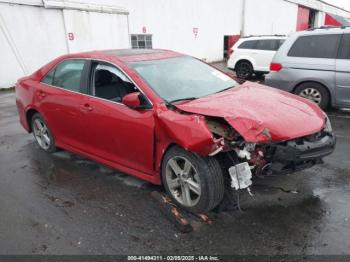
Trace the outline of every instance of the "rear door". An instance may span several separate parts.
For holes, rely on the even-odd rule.
[[[58,144],[63,143],[69,146],[80,149],[84,149],[84,140],[85,124],[83,112],[89,109],[85,106],[88,100],[87,94],[87,85],[83,77],[85,71],[88,67],[89,61],[85,59],[68,59],[60,63],[51,70],[42,80],[39,86],[36,90],[36,100],[41,113],[43,114],[48,124],[50,129],[53,133],[55,139]]]
[[[280,46],[280,40],[278,39],[268,39],[264,40],[259,40],[256,46],[256,49],[254,53],[253,51],[253,58],[255,59],[256,63],[255,71],[268,72],[269,72],[269,70],[270,64],[276,52]]]
[[[336,61],[336,104],[348,107],[350,107],[350,34],[344,34],[340,47],[338,55],[338,59]]]

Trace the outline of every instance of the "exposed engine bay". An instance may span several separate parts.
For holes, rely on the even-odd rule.
[[[253,176],[280,175],[292,173],[312,166],[322,162],[322,158],[330,154],[334,151],[335,143],[335,138],[330,127],[327,124],[324,129],[314,134],[288,141],[261,143],[250,143],[245,141],[224,119],[218,118],[211,118],[207,117],[206,122],[209,129],[212,133],[215,139],[222,139],[220,150],[216,150],[211,156],[225,153],[229,154],[235,164],[248,163]],[[264,130],[266,136],[269,136],[269,130]]]

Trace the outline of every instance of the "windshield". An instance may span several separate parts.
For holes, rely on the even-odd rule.
[[[237,85],[237,82],[225,74],[206,64],[198,60],[191,57],[184,56],[180,57],[158,60],[132,62],[128,65],[135,70],[150,86],[160,97],[166,101],[171,102],[182,100],[199,98],[228,89]]]

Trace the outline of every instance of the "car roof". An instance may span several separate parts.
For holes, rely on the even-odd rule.
[[[301,36],[302,35],[311,35],[330,34],[335,34],[350,33],[350,27],[339,27],[326,26],[318,28],[314,28],[304,31],[302,31],[295,33]]]
[[[276,35],[266,36],[268,35],[264,36],[249,36],[243,37],[240,39],[241,41],[252,40],[260,40],[277,39],[286,39],[287,37],[288,36]]]
[[[86,52],[71,54],[65,55],[65,58],[80,58],[78,57],[96,59],[113,60],[115,59],[124,62],[132,62],[143,61],[156,60],[184,56],[184,55],[171,50],[155,49],[112,49],[108,50],[98,50]]]

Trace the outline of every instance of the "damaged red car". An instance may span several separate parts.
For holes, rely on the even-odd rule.
[[[225,189],[237,190],[249,187],[253,176],[281,175],[295,172],[321,163],[322,158],[332,153],[335,147],[335,138],[328,117],[316,104],[295,95],[252,82],[246,82],[240,85],[232,77],[197,59],[171,51],[159,50],[128,49],[99,51],[65,55],[54,60],[31,75],[19,80],[16,85],[16,99],[21,124],[28,132],[32,132],[39,147],[48,152],[53,152],[58,148],[62,148],[155,184],[163,185],[170,197],[180,206],[192,212],[205,212],[213,209],[223,200]]]

